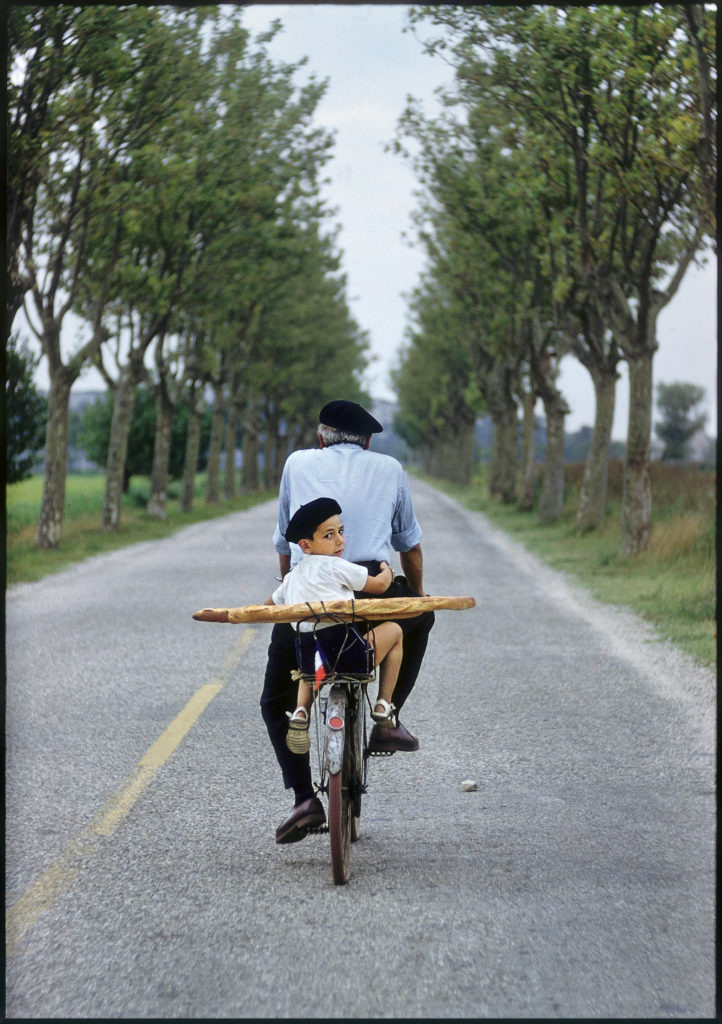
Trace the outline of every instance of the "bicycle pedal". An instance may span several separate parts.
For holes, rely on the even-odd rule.
[[[373,751],[369,752],[368,756],[373,757],[391,757],[396,751]]]

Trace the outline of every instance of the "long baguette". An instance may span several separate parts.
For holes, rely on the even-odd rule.
[[[476,603],[473,597],[424,596],[420,597],[388,598],[373,598],[354,600],[337,600],[325,602],[313,602],[290,605],[276,605],[254,604],[231,608],[205,608],[193,613],[194,620],[227,623],[245,623],[249,622],[264,623],[291,622],[328,617],[344,621],[362,618],[374,621],[413,617],[426,611],[447,610],[462,610],[474,607]]]

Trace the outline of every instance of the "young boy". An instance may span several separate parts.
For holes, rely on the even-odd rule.
[[[285,577],[266,604],[291,604],[352,598],[355,591],[381,595],[391,584],[394,575],[387,562],[381,562],[382,571],[371,578],[367,569],[343,558],[345,540],[340,507],[333,498],[321,497],[301,506],[290,520],[284,535],[287,541],[297,543],[305,556]],[[377,625],[363,636],[353,623],[299,622],[296,642],[299,665],[305,675],[314,675],[317,642],[328,668],[362,674],[368,672],[374,663],[379,667],[379,688],[377,700],[372,710],[372,717],[377,723],[393,725],[393,707],[391,701],[403,652],[401,627],[395,622],[387,621]],[[299,684],[296,710],[291,714],[286,742],[292,753],[305,754],[310,749],[309,724],[311,686],[303,679]]]

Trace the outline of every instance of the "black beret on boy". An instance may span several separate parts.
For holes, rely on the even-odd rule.
[[[354,402],[343,400],[335,400],[326,404],[322,409],[319,416],[320,423],[345,432],[365,436],[383,431],[382,425],[360,405]]]
[[[320,497],[299,507],[290,520],[284,534],[285,538],[288,542],[298,543],[302,538],[311,538],[316,528],[327,519],[336,514],[341,514],[341,508],[334,498]]]

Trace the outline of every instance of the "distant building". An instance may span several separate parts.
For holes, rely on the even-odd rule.
[[[692,436],[688,443],[686,461],[694,463],[710,463],[715,462],[716,456],[716,441],[707,436],[703,427]]]

